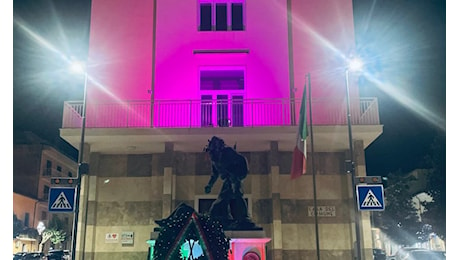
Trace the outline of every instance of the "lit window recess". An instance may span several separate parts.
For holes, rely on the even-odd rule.
[[[198,0],[198,31],[245,31],[244,6],[244,0]]]

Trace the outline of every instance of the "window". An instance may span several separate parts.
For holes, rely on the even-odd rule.
[[[52,162],[49,160],[47,160],[46,163],[46,168],[43,172],[43,176],[50,176],[51,174]]]
[[[69,171],[68,173],[68,177],[72,177],[73,173],[72,175],[72,172]]]
[[[61,166],[57,166],[57,168],[56,168],[58,172],[61,172],[62,171],[62,167]]]
[[[232,25],[232,30],[236,31],[237,30],[242,30],[244,29],[243,24],[243,7],[242,3],[232,3],[232,22],[231,27]]]
[[[242,31],[245,29],[244,22],[244,15],[243,0],[199,0],[199,31]]]
[[[43,189],[43,198],[46,199],[48,198],[49,194],[50,187],[46,185],[45,185]]]
[[[212,8],[211,4],[201,4],[200,7],[200,26],[199,30],[202,31],[211,31],[212,29]]]
[[[29,213],[25,213],[24,220],[24,225],[25,227],[29,227]]]
[[[47,212],[46,211],[42,211],[41,214],[41,220],[47,220]]]
[[[213,109],[212,99],[212,95],[202,95],[201,98],[201,125],[202,127],[206,127],[213,126],[212,107]]]
[[[223,3],[225,4],[216,4],[216,31],[226,31],[227,29],[227,4]]]

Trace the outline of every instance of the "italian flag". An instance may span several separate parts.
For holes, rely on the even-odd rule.
[[[299,117],[299,124],[297,136],[297,140],[295,148],[294,147],[291,169],[291,179],[295,179],[306,173],[307,159],[307,152],[306,145],[308,134],[308,130],[306,121],[306,85],[305,83],[302,99]]]

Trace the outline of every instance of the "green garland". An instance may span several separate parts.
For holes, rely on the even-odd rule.
[[[207,215],[197,214],[191,207],[185,206],[179,214],[175,214],[161,221],[160,232],[154,246],[154,260],[179,259],[190,260],[194,259],[202,260],[206,259],[213,260],[227,260],[230,242],[229,238],[225,236],[224,230],[222,225],[218,220],[214,219]],[[190,241],[197,241],[203,252],[200,256],[184,256],[183,247],[184,243],[190,243]],[[194,247],[191,246],[189,252],[192,252]]]

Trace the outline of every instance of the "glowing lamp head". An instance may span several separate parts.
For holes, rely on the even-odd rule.
[[[348,68],[351,71],[360,71],[362,70],[364,65],[362,60],[357,58],[352,58],[350,61],[349,59]]]
[[[69,68],[72,73],[79,74],[84,74],[85,72],[85,64],[81,62],[75,61],[74,61],[70,64],[70,68]]]

